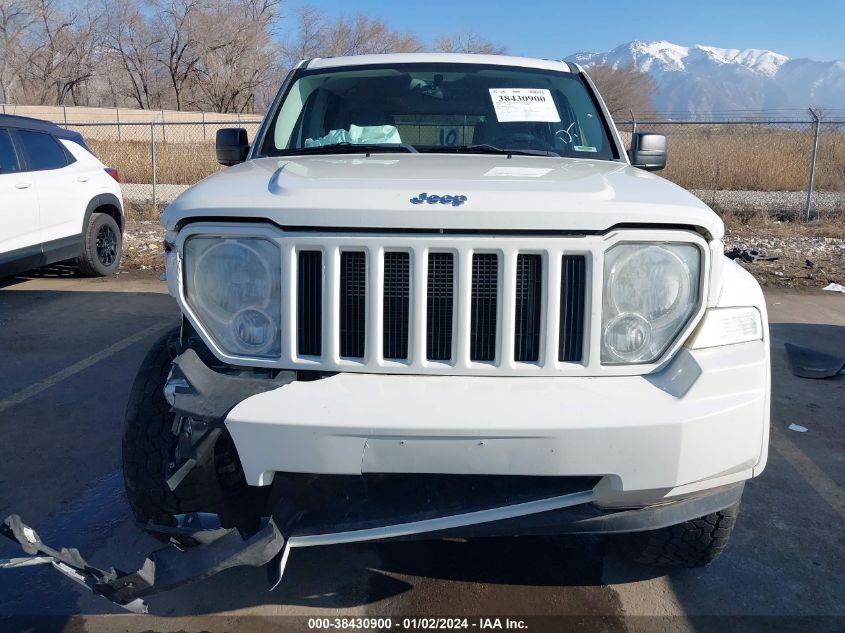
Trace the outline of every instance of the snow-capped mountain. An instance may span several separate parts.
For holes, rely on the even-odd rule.
[[[727,49],[701,45],[683,46],[666,41],[645,42],[633,41],[603,53],[579,52],[566,58],[588,68],[599,63],[618,67],[631,65],[653,77],[655,86],[654,105],[656,110],[687,112],[700,116],[727,110],[764,110],[823,106],[829,108],[845,108],[845,61],[821,62],[803,58],[793,59],[771,51],[752,49]]]

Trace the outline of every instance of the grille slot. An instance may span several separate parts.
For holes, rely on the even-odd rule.
[[[584,256],[576,256],[564,255],[562,259],[562,278],[559,332],[559,360],[567,362],[577,362],[582,360],[584,337],[584,329],[586,260]]]
[[[386,252],[384,256],[383,319],[383,355],[385,359],[404,360],[408,358],[409,313],[410,281],[410,258],[408,253],[400,252]]]
[[[340,262],[340,322],[339,326],[340,342],[340,353],[342,357],[360,358],[364,357],[366,331],[366,291],[367,277],[366,256],[364,252],[342,252]]]
[[[322,294],[323,276],[322,255],[321,251],[299,251],[298,256],[297,279],[297,346],[298,354],[302,356],[312,355],[320,356],[322,352]]]
[[[542,259],[540,255],[532,254],[530,255],[518,255],[516,267],[515,325],[514,340],[514,357],[516,361],[529,362],[539,361],[541,325],[542,279]]]
[[[496,354],[498,287],[498,256],[494,254],[474,254],[472,262],[471,317],[470,346],[470,360],[475,361],[494,361]]]
[[[452,351],[452,333],[454,302],[454,256],[449,253],[430,253],[428,260],[426,339],[427,360],[450,360]]]

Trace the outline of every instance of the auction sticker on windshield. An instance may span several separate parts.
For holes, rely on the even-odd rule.
[[[498,121],[503,123],[510,122],[561,122],[556,106],[549,90],[543,89],[491,88],[489,90]]]

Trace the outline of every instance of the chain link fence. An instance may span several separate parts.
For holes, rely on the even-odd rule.
[[[236,126],[246,128],[250,139],[254,137],[260,124],[260,119],[243,117],[239,122],[214,120],[195,122],[136,122],[106,123],[70,123],[62,126],[81,133],[92,150],[104,164],[118,169],[125,202],[130,209],[143,210],[148,216],[170,202],[191,185],[222,168],[216,161],[215,148],[215,136],[218,129]]]
[[[821,118],[812,111],[806,120],[785,119],[769,120],[744,119],[740,120],[682,121],[657,119],[616,121],[625,143],[629,143],[632,131],[666,134],[668,157],[667,168],[659,174],[691,191],[717,211],[746,215],[764,212],[779,220],[810,220],[822,217],[845,216],[845,120]]]
[[[813,219],[836,216],[845,218],[845,120],[809,117],[805,120],[783,119],[704,120],[686,121],[652,118],[645,120],[630,119],[616,122],[627,146],[633,131],[647,131],[665,134],[668,140],[668,166],[660,175],[691,191],[717,211],[742,215],[765,213],[780,220]],[[260,119],[243,117],[239,121],[211,119],[209,114],[204,121],[189,121],[98,123],[58,123],[80,132],[101,160],[120,172],[126,205],[131,209],[146,209],[145,214],[153,215],[193,183],[223,168],[216,163],[214,142],[217,129],[238,125],[247,129],[250,139],[254,138],[260,123]]]

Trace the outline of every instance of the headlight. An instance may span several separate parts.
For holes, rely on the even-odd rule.
[[[646,363],[655,361],[676,338],[695,311],[699,300],[701,252],[694,244],[673,244],[622,243],[613,247],[605,253],[602,323],[602,340],[601,361],[605,364]]]
[[[223,351],[231,355],[255,357],[275,357],[280,355],[280,252],[275,244],[263,238],[192,237],[187,240],[184,247],[185,285],[185,299],[209,334]]]

